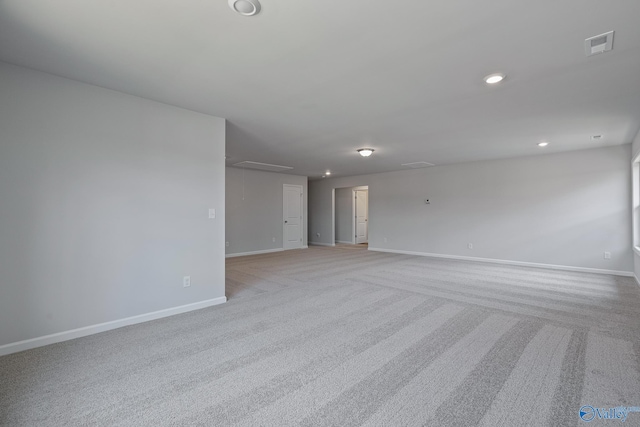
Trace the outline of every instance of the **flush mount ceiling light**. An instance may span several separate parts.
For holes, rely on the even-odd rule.
[[[488,84],[492,84],[490,85],[496,84],[500,82],[505,79],[506,75],[502,73],[495,73],[489,75],[484,78],[484,81]]]
[[[549,145],[549,142],[543,142],[545,141],[538,143],[537,145],[540,147],[545,147]]]
[[[228,0],[229,7],[236,12],[244,16],[252,16],[258,14],[260,11],[260,4],[258,0]]]
[[[330,171],[326,171],[325,174],[327,176],[331,175],[331,172]]]
[[[357,151],[361,156],[365,157],[369,157],[374,151],[374,149],[370,148],[362,148],[357,150]]]

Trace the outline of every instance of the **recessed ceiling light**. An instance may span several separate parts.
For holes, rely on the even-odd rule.
[[[505,74],[499,73],[495,73],[485,77],[484,80],[487,84],[495,84],[501,82],[506,76]]]
[[[327,176],[331,175],[331,172],[330,171],[326,171],[325,174]]]
[[[261,8],[260,4],[258,0],[228,0],[228,3],[231,9],[240,14],[244,16],[251,16],[255,15],[259,13]]]
[[[362,149],[358,149],[357,151],[361,156],[366,157],[370,156],[374,151],[374,149],[370,148],[360,148]]]
[[[545,147],[549,145],[549,142],[541,142],[537,144],[539,147]]]

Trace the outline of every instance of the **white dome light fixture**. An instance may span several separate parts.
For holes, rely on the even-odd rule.
[[[544,141],[537,144],[540,147],[545,147],[549,145],[549,142]]]
[[[244,16],[250,16],[257,15],[260,11],[261,7],[258,0],[228,0],[229,7],[236,12]]]
[[[496,73],[488,75],[483,79],[486,83],[491,85],[496,84],[504,80],[506,76],[505,74],[501,73]]]
[[[357,151],[361,156],[365,157],[369,157],[374,151],[374,149],[370,148],[362,148],[357,150]]]

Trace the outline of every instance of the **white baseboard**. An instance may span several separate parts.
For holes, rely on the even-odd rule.
[[[568,266],[516,261],[485,258],[463,256],[429,253],[379,248],[368,247],[369,251],[374,251],[392,253],[429,257],[450,259],[500,264],[530,267],[569,271],[614,275],[621,276],[630,277],[634,276],[634,272],[600,269]]]
[[[275,249],[270,249],[255,251],[239,253],[225,254],[225,258],[229,258],[236,257],[254,255],[285,251],[284,250],[283,248],[273,248]]]
[[[634,278],[637,285],[640,286],[640,281],[636,275],[635,274],[634,272],[633,277]]]
[[[352,241],[342,241],[336,240],[335,244],[336,243],[347,244],[354,244],[354,242]]]
[[[231,258],[235,257],[246,256],[262,254],[278,252],[286,251],[282,248],[273,248],[275,249],[271,249],[255,251],[239,253],[225,254],[225,258]],[[296,249],[308,249],[308,245],[304,245],[299,248]]]
[[[21,341],[0,346],[0,356],[6,355],[47,345],[61,342],[123,327],[171,316],[225,303],[228,299],[224,296],[221,297],[190,304],[157,311],[140,315],[94,325]]]
[[[335,243],[329,243],[313,242],[309,242],[309,245],[318,246],[325,246],[334,247],[335,245]]]

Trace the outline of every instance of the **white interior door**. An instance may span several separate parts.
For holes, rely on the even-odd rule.
[[[355,190],[355,202],[356,210],[355,214],[356,226],[356,234],[355,232],[356,243],[368,243],[368,190]]]
[[[290,185],[285,184],[283,187],[283,246],[285,250],[290,249],[302,248],[303,225],[302,222],[303,218],[302,199],[302,186]]]

